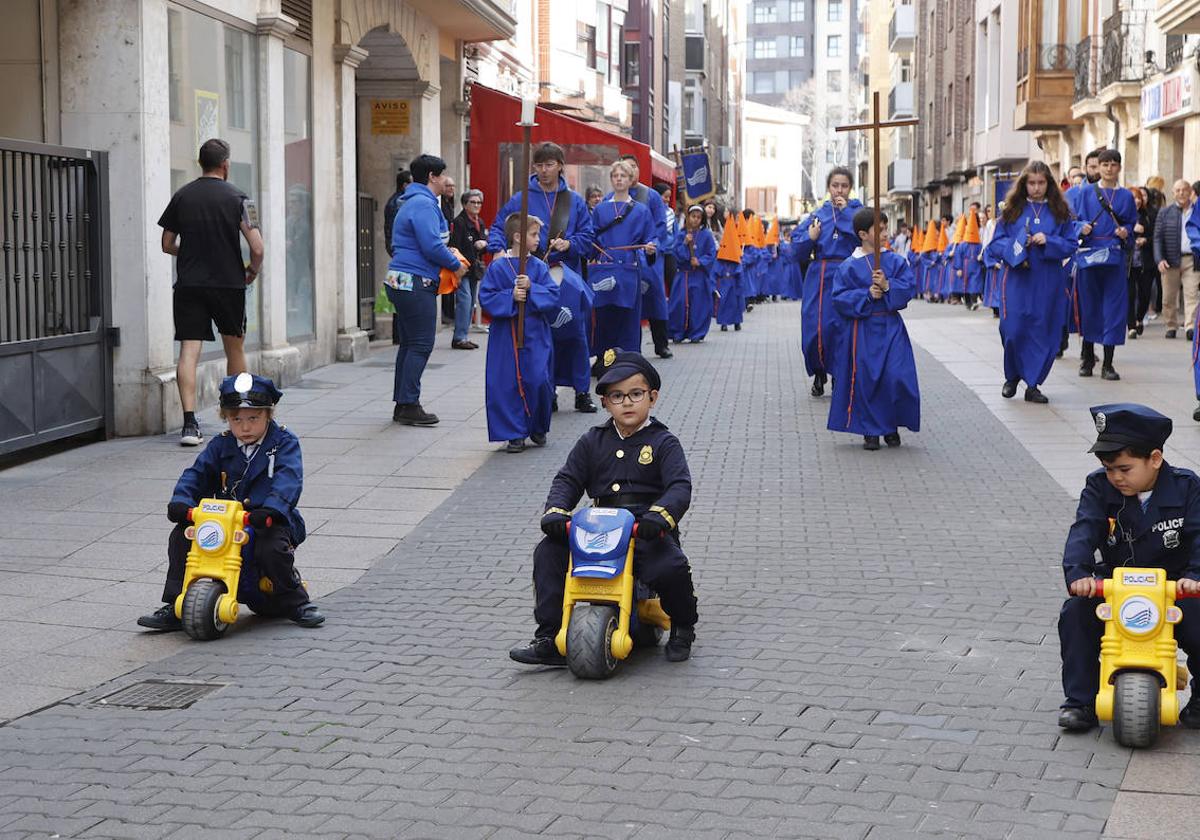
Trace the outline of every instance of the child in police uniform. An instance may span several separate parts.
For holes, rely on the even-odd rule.
[[[552,482],[540,527],[546,536],[534,551],[535,635],[530,644],[510,650],[510,658],[525,664],[565,665],[553,641],[561,626],[564,589],[568,565],[567,527],[572,510],[586,491],[596,506],[625,508],[635,515],[638,527],[634,558],[637,577],[658,593],[663,608],[671,620],[671,631],[664,653],[670,662],[689,658],[697,620],[697,604],[688,561],[679,544],[678,524],[690,505],[691,479],[682,445],[664,424],[649,415],[657,401],[661,382],[658,372],[640,353],[610,351],[601,360],[606,366],[595,388],[612,418],[582,435]]]
[[[168,569],[162,597],[163,607],[137,620],[140,626],[159,631],[177,631],[183,626],[174,611],[174,601],[181,594],[190,542],[184,534],[189,512],[203,497],[242,500],[255,531],[253,558],[244,562],[237,599],[259,615],[286,617],[303,627],[317,627],[326,619],[311,601],[294,565],[294,549],[306,536],[305,523],[296,507],[302,490],[303,468],[298,438],[273,420],[274,406],[283,395],[269,378],[243,373],[225,378],[220,387],[220,414],[230,428],[214,438],[180,477],[167,508],[167,518],[175,524],[168,541]]]
[[[1169,579],[1177,580],[1180,594],[1200,593],[1200,476],[1190,470],[1170,466],[1163,458],[1163,446],[1172,429],[1172,420],[1139,403],[1099,405],[1090,409],[1099,435],[1092,449],[1103,465],[1088,476],[1064,550],[1063,561],[1065,579],[1070,596],[1061,609],[1059,624],[1065,698],[1057,723],[1066,731],[1086,731],[1099,724],[1093,706],[1099,686],[1099,656],[1103,622],[1096,615],[1096,578],[1110,578],[1118,566],[1165,569]],[[1200,605],[1191,600],[1179,600],[1183,618],[1175,627],[1175,639],[1188,658],[1188,667],[1193,675],[1200,673]],[[1182,724],[1200,729],[1200,700],[1194,675],[1191,698],[1179,716]]]

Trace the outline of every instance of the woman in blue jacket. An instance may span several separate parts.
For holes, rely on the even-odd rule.
[[[391,230],[392,254],[385,282],[386,293],[396,309],[399,335],[395,372],[393,420],[407,425],[432,426],[438,422],[437,416],[423,410],[419,400],[421,378],[434,344],[437,316],[437,297],[440,270],[444,268],[455,272],[460,278],[465,272],[463,265],[448,247],[449,227],[439,203],[446,165],[440,157],[424,154],[413,160],[409,167],[414,180],[406,189]]]

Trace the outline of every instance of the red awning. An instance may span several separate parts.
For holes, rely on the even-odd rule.
[[[521,99],[475,83],[471,89],[470,138],[469,146],[470,187],[484,191],[483,217],[490,224],[499,208],[514,192],[526,184],[530,173],[518,173],[521,163],[521,129],[516,124],[520,119]],[[566,160],[565,175],[569,186],[581,194],[591,185],[599,186],[606,194],[610,189],[608,167],[619,155],[629,153],[637,157],[643,181],[649,172],[654,181],[663,181],[674,189],[675,172],[660,161],[652,159],[650,146],[544,107],[536,108],[532,139],[534,144],[550,140],[563,147]]]

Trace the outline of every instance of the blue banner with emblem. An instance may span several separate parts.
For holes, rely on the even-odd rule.
[[[712,171],[707,151],[701,150],[693,152],[684,152],[681,157],[681,163],[684,179],[684,186],[689,204],[703,201],[714,194]]]

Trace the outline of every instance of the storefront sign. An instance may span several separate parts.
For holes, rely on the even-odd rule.
[[[1195,112],[1195,99],[1193,91],[1193,70],[1189,68],[1165,77],[1143,88],[1141,98],[1141,119],[1143,127],[1147,127],[1188,115]]]
[[[371,99],[371,133],[375,135],[407,135],[410,130],[410,104],[407,100],[397,99]]]

